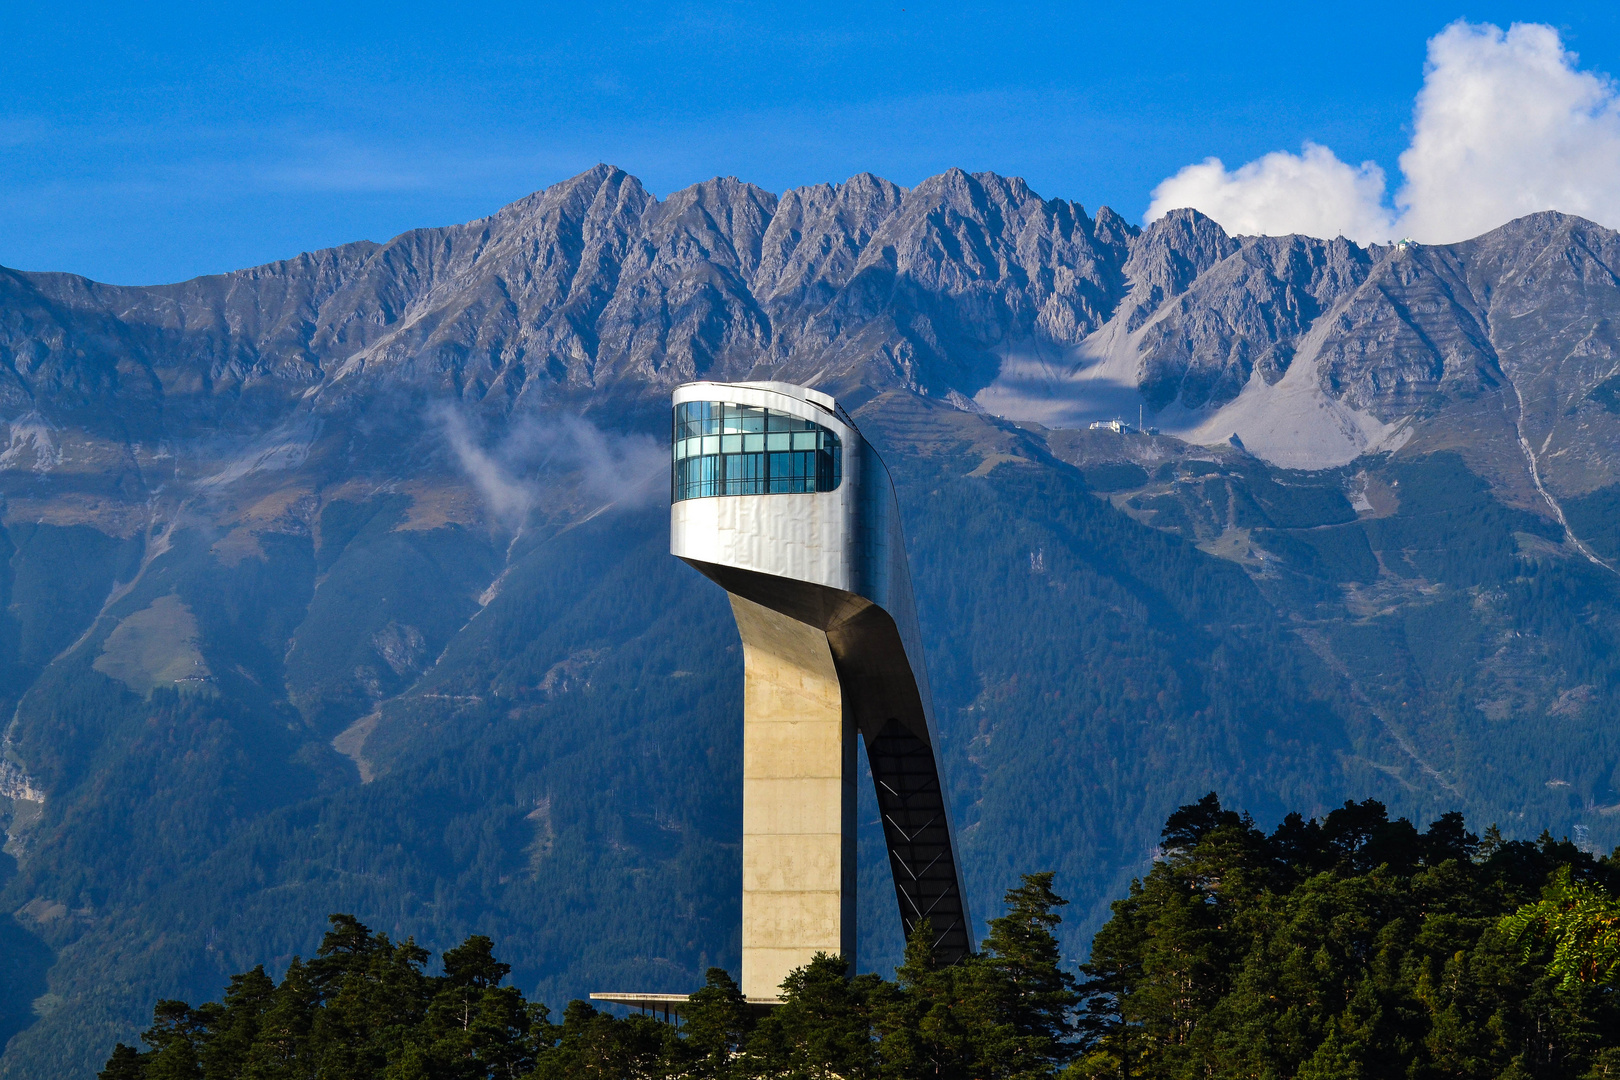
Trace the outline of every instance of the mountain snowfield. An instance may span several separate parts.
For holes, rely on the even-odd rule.
[[[1019,179],[951,170],[906,190],[872,175],[775,194],[727,177],[656,199],[624,172],[603,165],[477,220],[171,285],[119,288],[68,275],[0,270],[0,712],[9,717],[0,749],[0,1024],[0,1077],[89,1077],[162,997],[209,998],[229,973],[309,955],[320,916],[338,909],[437,949],[475,931],[500,940],[519,982],[554,1004],[594,989],[690,990],[710,963],[736,964],[740,662],[724,598],[667,554],[668,391],[691,378],[794,380],[836,394],[891,464],[903,510],[973,909],[985,913],[1020,870],[1057,869],[1075,949],[1155,851],[1152,823],[1212,788],[1260,817],[1374,796],[1421,823],[1453,809],[1527,839],[1546,829],[1596,847],[1620,843],[1620,358],[1620,235],[1575,217],[1537,213],[1460,244],[1367,246],[1305,237],[1233,237],[1198,212],[1175,210],[1146,227],[1033,192]],[[864,808],[861,963],[894,963],[899,946],[871,807]],[[1092,421],[1139,418],[1158,434],[1090,429]]]

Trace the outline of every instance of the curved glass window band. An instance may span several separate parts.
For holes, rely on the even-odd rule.
[[[773,410],[721,402],[684,402],[673,409],[672,500],[719,496],[827,492],[837,488],[841,480],[841,442],[837,434],[812,422]]]

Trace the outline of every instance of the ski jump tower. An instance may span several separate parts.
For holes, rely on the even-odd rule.
[[[938,743],[895,494],[884,462],[830,396],[788,383],[694,383],[674,393],[671,551],[727,591],[741,638],[744,664],[742,992],[761,1004],[777,1000],[782,979],[820,952],[855,956],[857,746],[864,739],[877,793],[903,927],[930,919],[940,962],[953,963],[971,951],[971,927],[935,750]]]

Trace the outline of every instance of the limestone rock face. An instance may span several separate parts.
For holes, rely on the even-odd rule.
[[[908,191],[869,175],[774,195],[731,178],[707,181],[657,201],[621,170],[600,166],[466,225],[411,231],[382,245],[359,243],[239,272],[167,286],[113,288],[66,275],[6,272],[0,285],[0,357],[8,362],[0,402],[15,407],[107,407],[116,396],[122,416],[143,399],[169,423],[191,416],[217,424],[250,403],[266,408],[329,405],[398,385],[505,408],[611,384],[658,391],[697,377],[738,378],[753,374],[871,386],[968,387],[994,374],[990,350],[1006,340],[1037,336],[1072,345],[1099,326],[1125,294],[1123,264],[1136,231],[1107,210],[1096,222],[1074,203],[1041,200],[1021,180],[951,171]]]
[[[650,400],[690,378],[775,378],[812,383],[856,400],[896,387],[966,402],[997,381],[1010,354],[1035,353],[1062,378],[1103,356],[1154,413],[1174,406],[1187,428],[1232,426],[1265,457],[1270,443],[1219,415],[1250,387],[1279,385],[1302,357],[1306,366],[1286,383],[1354,413],[1367,430],[1392,430],[1492,394],[1524,399],[1528,430],[1617,434],[1601,389],[1615,374],[1612,312],[1620,305],[1620,237],[1592,223],[1552,212],[1529,216],[1464,244],[1361,247],[1342,238],[1232,237],[1196,210],[1178,210],[1139,230],[1105,207],[1092,218],[1077,203],[1040,198],[1021,179],[951,170],[907,190],[870,174],[775,195],[732,178],[716,178],[658,200],[623,171],[602,165],[465,225],[410,231],[384,244],[356,243],[238,272],[156,287],[113,287],[66,275],[0,271],[0,411],[81,425],[119,442],[259,431],[300,414],[343,416],[379,400],[456,399],[496,419],[561,401]],[[1615,479],[1607,452],[1575,439],[1552,467],[1559,481],[1580,491]]]
[[[1227,241],[1232,253],[1214,262],[1155,312],[1151,327],[1143,334],[1144,364],[1143,393],[1157,406],[1178,398],[1191,408],[1224,404],[1237,396],[1257,370],[1265,382],[1275,384],[1286,372],[1304,334],[1329,307],[1364,281],[1373,260],[1367,252],[1342,239],[1325,244],[1301,237],[1261,238],[1240,247]],[[1219,228],[1205,218],[1206,227]]]

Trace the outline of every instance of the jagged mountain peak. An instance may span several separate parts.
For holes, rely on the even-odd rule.
[[[1014,227],[1044,213],[1066,215],[1083,222],[1083,227],[1089,234],[1093,223],[1079,204],[1060,199],[1046,200],[1034,192],[1023,178],[1002,176],[991,172],[970,173],[956,168],[926,179],[905,192],[904,211],[909,214],[948,213],[995,228],[1004,217]]]
[[[646,195],[645,191],[638,179],[616,166],[600,163],[590,169],[536,191],[501,207],[487,217],[468,223],[469,227],[496,221],[513,221],[544,214],[553,208],[568,204],[584,206],[598,198],[601,192],[622,189]]]
[[[1613,231],[1584,217],[1555,210],[1544,210],[1527,214],[1509,221],[1474,238],[1452,245],[1418,245],[1406,242],[1409,246],[1420,247],[1443,246],[1493,246],[1501,242],[1516,243],[1566,236],[1590,234],[1595,230],[1600,233],[1609,233]]]
[[[733,262],[746,280],[758,266],[761,242],[777,207],[778,196],[754,185],[726,177],[712,179],[684,188],[649,206],[643,228],[648,242],[659,245],[697,244],[696,249],[666,249],[666,255],[680,259],[694,253],[715,263]]]
[[[1153,222],[1134,239],[1123,271],[1132,284],[1130,329],[1135,330],[1167,299],[1183,292],[1201,274],[1239,249],[1239,245],[1212,219],[1196,210],[1186,208],[1173,210]]]
[[[871,174],[776,195],[733,177],[716,177],[657,199],[625,171],[604,163],[464,225],[412,230],[381,244],[348,245],[211,279],[158,288],[117,291],[33,274],[27,287],[65,314],[60,348],[27,341],[42,365],[97,366],[93,353],[135,352],[160,398],[179,393],[195,399],[188,413],[218,417],[251,372],[268,402],[279,379],[290,404],[350,401],[355,388],[368,381],[483,400],[493,393],[510,404],[622,381],[660,386],[701,374],[741,377],[764,365],[784,376],[861,383],[882,370],[905,385],[972,384],[999,342],[1041,333],[1068,341],[1099,324],[1122,293],[1118,270],[1131,230],[1110,216],[1101,232],[1078,205],[1037,197],[1023,180],[953,169],[907,190]],[[138,323],[157,338],[111,346],[81,334],[105,319]],[[62,380],[94,398],[128,390],[127,379]],[[311,382],[342,381],[344,393],[303,394]],[[20,325],[7,348],[22,349],[26,335]],[[17,400],[32,399],[32,387],[18,385]]]
[[[1111,237],[1117,237],[1120,242],[1124,243],[1138,238],[1142,231],[1141,227],[1132,224],[1105,204],[1099,208],[1094,219],[1094,228],[1099,235],[1106,233]]]
[[[971,173],[957,166],[921,181],[908,193],[917,199],[972,203],[984,207],[990,202],[1016,203],[1033,196],[1022,178],[1002,176],[991,172]]]
[[[861,173],[840,184],[820,184],[784,191],[762,245],[762,256],[753,285],[755,295],[774,310],[825,305],[848,281],[874,233],[898,211],[906,192],[900,186],[869,173]]]
[[[1563,283],[1561,288],[1582,291],[1592,287],[1608,290],[1620,282],[1620,235],[1585,218],[1547,210],[1515,220],[1471,240],[1439,250],[1454,251],[1471,265],[1479,290],[1491,295],[1505,288],[1536,287],[1538,283],[1546,284],[1549,275]],[[1431,249],[1414,245],[1412,254],[1427,254]]]
[[[144,437],[175,436],[302,410],[352,410],[381,393],[469,400],[496,414],[589,396],[652,400],[674,383],[697,377],[795,379],[858,397],[890,388],[984,398],[1013,416],[1048,395],[1094,393],[1083,369],[1099,356],[1115,389],[1096,408],[1177,410],[1179,429],[1198,439],[1244,396],[1244,444],[1265,451],[1273,408],[1254,397],[1263,387],[1352,410],[1355,430],[1379,432],[1505,387],[1515,372],[1546,368],[1524,327],[1563,341],[1565,324],[1594,327],[1567,346],[1591,361],[1591,375],[1560,389],[1565,409],[1590,410],[1595,385],[1610,377],[1608,313],[1620,292],[1620,237],[1573,215],[1535,213],[1463,244],[1376,246],[1298,236],[1234,237],[1200,211],[1180,208],[1139,229],[1105,206],[1091,218],[1080,204],[1036,194],[1022,178],[953,168],[906,188],[869,173],[774,194],[735,177],[715,177],[657,198],[625,170],[602,163],[465,225],[412,230],[381,244],[359,242],[231,273],[149,288],[110,287],[65,275],[7,272],[0,290],[0,400],[9,411],[66,411],[127,426],[132,402],[146,402]],[[1334,456],[1376,444],[1352,434]]]

